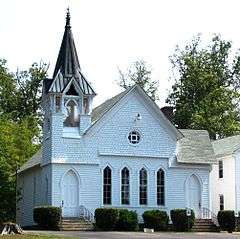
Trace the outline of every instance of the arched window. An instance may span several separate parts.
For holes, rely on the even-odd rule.
[[[79,112],[77,103],[73,100],[69,100],[66,105],[67,112],[67,116],[64,122],[64,126],[67,127],[78,127],[79,125]]]
[[[111,204],[111,170],[108,166],[104,169],[103,174],[103,203],[106,204]]]
[[[161,169],[159,169],[157,173],[157,204],[162,206],[165,205],[165,174],[163,170]]]
[[[139,173],[139,184],[140,182],[139,189],[139,201],[140,205],[146,205],[147,203],[147,173],[146,169],[142,168]]]
[[[121,203],[127,205],[131,204],[130,203],[130,184],[129,175],[129,171],[126,167],[122,169],[121,174]]]

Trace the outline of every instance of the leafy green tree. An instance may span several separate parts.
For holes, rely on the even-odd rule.
[[[147,94],[151,97],[151,99],[155,101],[158,100],[157,90],[159,82],[152,79],[151,78],[151,70],[149,70],[147,66],[145,61],[141,60],[133,63],[133,65],[128,68],[126,73],[122,72],[119,68],[119,74],[120,76],[118,81],[117,81],[119,86],[125,89],[126,89],[136,84],[137,84],[144,89]]]
[[[41,113],[40,105],[41,97],[42,80],[46,77],[47,67],[45,64],[41,63],[32,65],[29,70],[16,73],[17,74],[10,73],[6,66],[6,60],[0,60],[0,183],[0,221],[13,220],[15,216],[15,208],[16,190],[15,192],[16,180],[15,173],[18,166],[20,166],[30,158],[40,147],[39,142],[40,135]]]
[[[177,46],[174,54],[170,59],[173,66],[173,70],[175,77],[175,82],[172,87],[172,90],[166,101],[175,108],[174,123],[180,128],[204,129],[208,130],[211,138],[230,136],[240,132],[239,109],[239,102],[240,98],[239,94],[240,80],[240,57],[239,52],[235,53],[232,58],[231,51],[232,45],[230,41],[223,40],[218,36],[214,36],[209,45],[205,47],[201,47],[201,37],[198,36],[182,50]]]

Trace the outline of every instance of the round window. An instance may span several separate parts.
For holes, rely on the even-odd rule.
[[[131,131],[128,136],[128,139],[131,144],[138,144],[140,141],[140,133],[139,132],[134,130],[135,131]]]

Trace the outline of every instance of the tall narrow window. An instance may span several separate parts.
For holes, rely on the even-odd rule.
[[[139,201],[140,205],[146,205],[147,203],[147,173],[146,169],[142,168],[139,173],[139,184],[140,182],[139,189]]]
[[[111,170],[108,166],[104,169],[103,174],[103,203],[106,204],[111,204]]]
[[[130,203],[130,187],[129,182],[130,184],[129,175],[129,171],[126,167],[122,169],[121,174],[121,203],[124,204],[129,205]]]
[[[162,206],[165,205],[165,175],[163,170],[161,169],[159,169],[157,173],[157,204]]]
[[[220,211],[223,210],[224,210],[224,195],[219,195]]]
[[[223,162],[221,159],[219,162],[219,178],[223,178]]]

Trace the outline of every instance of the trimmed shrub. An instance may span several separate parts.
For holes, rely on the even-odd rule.
[[[155,210],[148,210],[150,211],[145,211],[142,216],[144,221],[144,226],[148,228],[152,228],[157,231],[166,230],[167,230],[168,225],[169,221],[169,218],[166,212],[165,211]]]
[[[234,211],[228,210],[221,210],[223,211],[219,211],[217,216],[219,225],[222,230],[230,232],[230,233],[234,231],[235,229],[235,216]]]
[[[121,209],[119,210],[118,211],[118,219],[116,225],[116,230],[125,231],[136,231],[138,228],[138,217],[136,212],[134,211],[130,211],[126,209]]]
[[[34,209],[33,216],[35,223],[37,223],[39,226],[44,227],[51,229],[57,229],[58,227],[58,225],[61,219],[61,208],[52,206],[41,206],[39,207],[35,207]]]
[[[187,231],[193,227],[195,219],[195,215],[193,210],[191,210],[191,216],[188,217],[186,213],[188,211],[185,209],[174,209],[170,211],[170,214],[174,229],[174,230],[179,231]]]
[[[112,230],[115,228],[118,218],[118,211],[117,209],[109,208],[97,208],[95,211],[95,221],[97,229],[106,230]]]

